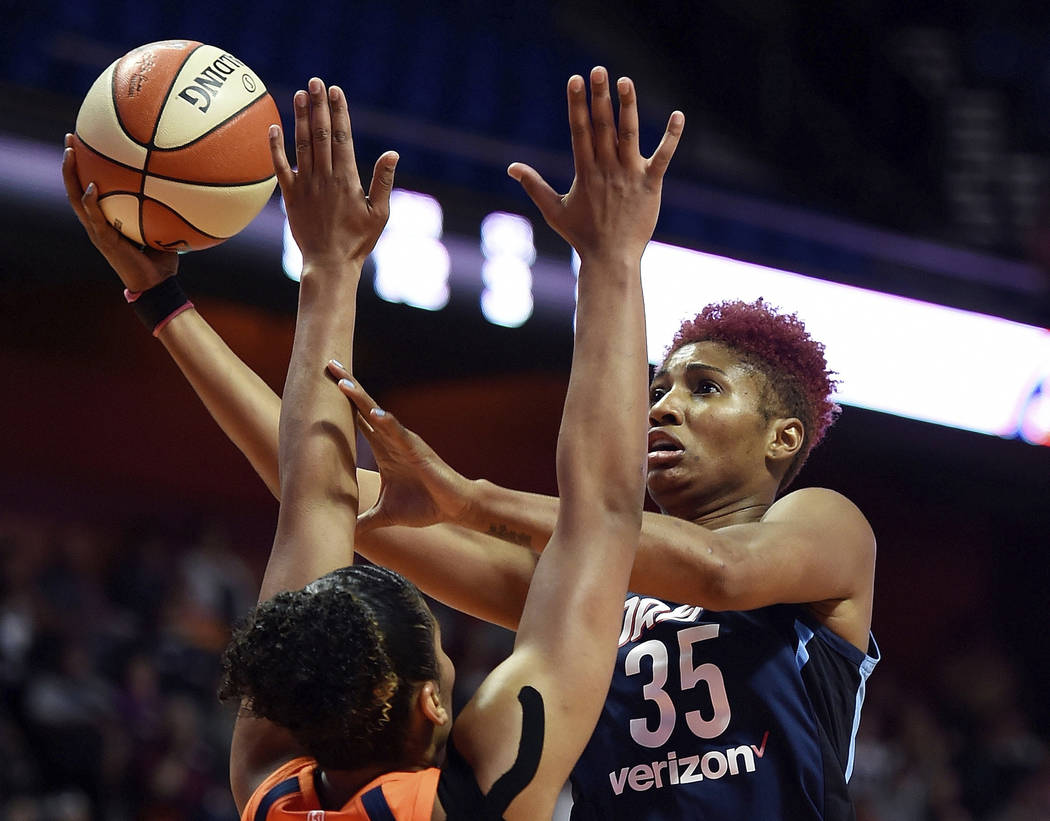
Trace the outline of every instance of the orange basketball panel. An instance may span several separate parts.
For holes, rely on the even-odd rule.
[[[197,230],[169,207],[150,199],[145,199],[142,203],[142,219],[144,238],[144,244],[164,251],[184,251],[199,250],[213,246],[223,242],[225,238],[212,237]]]
[[[137,193],[141,190],[143,182],[143,174],[104,157],[87,147],[77,135],[73,136],[73,147],[75,152],[77,173],[82,187],[86,187],[89,182],[95,182],[100,194],[122,191]]]
[[[117,111],[124,127],[134,139],[144,144],[150,144],[163,105],[173,81],[188,55],[201,44],[195,41],[170,40],[152,43],[136,48],[121,59],[115,68],[113,90]]]
[[[274,173],[268,138],[268,126],[281,120],[272,96],[268,94],[259,98],[232,118],[202,138],[184,147],[170,151],[156,150],[151,152],[148,162],[148,172],[154,175],[190,182],[239,184],[258,181],[271,177]]]

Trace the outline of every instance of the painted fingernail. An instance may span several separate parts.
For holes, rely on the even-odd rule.
[[[96,187],[94,182],[89,182],[85,189],[85,194],[94,194]]]
[[[329,360],[329,364],[333,365],[342,370],[346,370],[342,363],[334,359]]]
[[[377,407],[378,408],[373,408],[371,412],[373,416],[381,418],[386,416],[386,411],[382,409]]]
[[[343,378],[339,382],[340,387],[345,387],[349,389],[354,389],[356,386],[351,380]]]

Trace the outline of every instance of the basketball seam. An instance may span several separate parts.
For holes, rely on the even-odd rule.
[[[110,96],[116,121],[121,130],[130,141],[136,145],[145,148],[148,153],[149,146],[138,140],[125,126],[118,103],[116,85],[117,66],[124,60],[123,56],[120,60],[114,62],[111,67]],[[98,152],[102,156],[106,156]]]
[[[190,141],[171,148],[161,148],[157,147],[151,143],[150,149],[158,153],[173,152],[182,150],[193,145],[211,134],[240,115],[266,99],[273,99],[264,85],[263,93],[247,105],[239,109],[207,131]],[[156,133],[153,134],[155,139]]]
[[[76,136],[84,147],[97,156],[113,164],[138,174],[143,174],[145,169],[128,165],[118,160],[96,148],[86,141],[82,135],[76,132]]]
[[[163,114],[168,104],[172,90],[181,72],[189,60],[196,51],[204,47],[205,44],[198,42],[197,46],[187,53],[184,57],[182,61],[172,73],[171,80],[166,92],[161,98],[161,105],[154,123],[149,143],[147,147],[150,150],[156,150],[155,139]]]
[[[140,207],[139,205],[140,219],[143,209],[142,205],[146,201],[153,202],[168,210],[196,232],[211,239],[224,240],[231,238],[213,235],[204,231],[190,221],[183,215],[165,203],[154,198],[143,195],[140,199]],[[145,233],[142,238],[146,240]],[[146,245],[150,244],[147,240]]]
[[[173,71],[169,85],[165,93],[161,98],[161,104],[154,122],[147,150],[147,154],[143,168],[143,174],[140,192],[139,209],[140,236],[147,242],[145,228],[143,203],[145,186],[151,157],[155,147],[155,139],[163,113],[165,109],[172,90],[185,64],[195,52],[205,45],[198,41],[197,46],[184,55],[183,59]]]
[[[146,176],[156,179],[186,184],[187,185],[214,188],[234,188],[244,186],[249,186],[258,185],[274,179],[276,175],[272,174],[267,177],[243,182],[206,182],[166,176],[161,174],[150,173]]]
[[[104,153],[90,144],[77,134],[78,139],[85,148],[97,156],[115,165],[140,175],[168,181],[184,183],[190,185],[212,187],[235,187],[257,185],[275,178],[276,174],[272,174],[267,177],[238,182],[210,182],[187,179],[183,177],[175,177],[148,171],[123,163]],[[145,182],[140,187],[140,193],[144,193]]]

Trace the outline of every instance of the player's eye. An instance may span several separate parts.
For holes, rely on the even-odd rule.
[[[654,386],[650,388],[649,395],[649,404],[654,405],[666,394],[666,390],[663,388]]]
[[[693,392],[702,395],[720,393],[722,388],[716,383],[709,380],[702,380],[697,385]]]

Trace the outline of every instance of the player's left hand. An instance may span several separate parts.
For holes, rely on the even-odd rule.
[[[620,78],[616,85],[619,102],[619,121],[614,115],[608,73],[604,67],[595,67],[590,74],[591,102],[589,111],[585,81],[578,74],[570,78],[567,89],[569,121],[576,178],[566,195],[557,194],[536,170],[522,163],[510,164],[508,174],[519,181],[551,227],[575,248],[583,259],[639,259],[654,231],[659,213],[663,177],[684,129],[684,115],[677,110],[671,114],[666,131],[655,152],[648,159],[639,152],[639,121],[634,83],[628,78]]]
[[[66,133],[62,165],[63,180],[69,203],[92,243],[112,267],[126,288],[134,292],[145,291],[178,272],[179,258],[176,253],[160,251],[151,247],[141,248],[118,232],[106,219],[99,204],[98,187],[89,182],[87,190],[82,189],[76,170],[76,157],[73,147],[73,135]]]
[[[382,410],[346,369],[333,360],[327,366],[329,374],[338,380],[339,388],[355,407],[358,413],[358,428],[369,442],[380,472],[381,488],[377,503],[358,517],[358,534],[380,527],[398,525],[421,527],[443,522],[457,521],[466,514],[470,506],[470,489],[473,483],[452,468],[417,434],[407,429],[390,413]]]
[[[271,153],[293,236],[303,254],[305,266],[317,263],[326,266],[353,262],[360,268],[376,243],[388,219],[390,197],[398,155],[392,151],[385,152],[377,159],[367,196],[362,186],[357,168],[346,96],[338,86],[327,87],[316,76],[308,82],[308,91],[298,90],[293,97],[297,169],[292,169],[286,156],[280,125],[271,125],[269,134]]]

